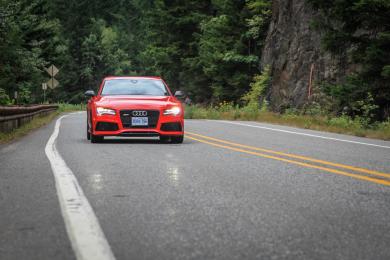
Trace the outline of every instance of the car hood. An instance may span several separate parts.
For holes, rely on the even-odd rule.
[[[178,104],[177,100],[170,96],[99,96],[95,101],[95,105],[100,106],[116,109],[161,109],[166,107],[172,105]]]

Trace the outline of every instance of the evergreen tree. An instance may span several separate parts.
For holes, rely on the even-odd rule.
[[[348,105],[353,110],[361,110],[362,114],[364,109],[360,109],[358,104],[365,100],[371,100],[370,94],[374,98],[374,103],[378,105],[377,116],[385,118],[390,116],[390,86],[389,82],[390,76],[390,1],[386,0],[316,0],[308,0],[315,8],[321,11],[322,15],[321,19],[316,20],[316,27],[320,30],[324,31],[323,44],[326,49],[336,54],[340,54],[348,50],[350,62],[361,65],[361,69],[355,74],[349,75],[345,83],[335,86],[327,85],[326,91],[339,100],[340,105],[340,109]]]

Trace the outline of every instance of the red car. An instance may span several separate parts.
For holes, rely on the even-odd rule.
[[[93,90],[89,90],[84,94],[90,98],[87,107],[87,139],[94,143],[102,141],[105,136],[148,137],[160,137],[161,141],[169,141],[173,143],[182,143],[184,135],[184,111],[181,103],[175,96],[180,96],[182,92],[178,90],[174,97],[166,83],[159,77],[107,77],[103,80],[97,95]]]

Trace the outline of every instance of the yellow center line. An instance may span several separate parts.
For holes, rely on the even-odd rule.
[[[275,154],[287,157],[304,160],[312,162],[320,163],[326,165],[342,168],[351,170],[364,173],[378,176],[386,178],[390,178],[390,173],[385,173],[367,169],[336,163],[331,162],[313,158],[292,154],[280,152],[262,148],[245,145],[224,140],[220,139],[189,132],[185,133],[188,134],[206,139],[211,140],[222,143],[227,144],[234,146],[245,148],[253,150],[260,151],[268,153]]]
[[[241,149],[216,143],[214,143],[196,138],[189,136],[187,136],[187,138],[203,143],[222,148],[235,151],[271,159],[281,161],[288,163],[297,165],[309,168],[317,169],[333,173],[340,175],[351,177],[356,179],[363,180],[371,182],[388,186],[390,186],[390,181],[378,179],[374,178],[346,172],[338,170],[320,166],[310,164],[283,158],[251,151]]]

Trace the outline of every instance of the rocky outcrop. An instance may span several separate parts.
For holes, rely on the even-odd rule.
[[[345,58],[341,57],[335,57],[321,49],[321,36],[320,32],[312,27],[313,18],[318,17],[318,15],[305,0],[273,0],[273,15],[262,56],[262,67],[270,65],[272,74],[272,86],[269,92],[270,103],[273,110],[280,111],[284,108],[291,107],[300,108],[308,99],[310,89],[320,82],[325,81],[337,82],[341,80],[346,73],[347,67]]]

